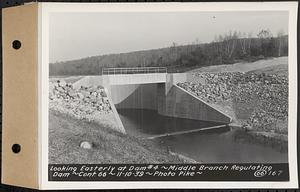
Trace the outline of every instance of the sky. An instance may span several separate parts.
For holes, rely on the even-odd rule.
[[[115,53],[121,53],[142,50],[170,47],[174,42],[179,45],[188,44],[194,42],[204,43],[213,41],[217,35],[224,34],[230,31],[238,31],[246,34],[251,33],[254,38],[261,29],[269,29],[275,37],[279,31],[283,31],[286,35],[288,32],[288,12],[280,11],[264,11],[238,12],[234,12],[166,12],[140,13],[136,12],[128,13],[51,13],[50,18],[50,34],[49,38],[50,44],[50,63],[106,54]]]

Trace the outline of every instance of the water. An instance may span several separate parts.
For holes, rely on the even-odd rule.
[[[248,134],[237,129],[226,128],[195,132],[191,133],[165,137],[160,138],[159,140],[169,147],[173,151],[194,159],[197,161],[205,163],[285,163],[288,161],[286,152],[281,152],[271,147],[260,144],[243,139],[237,139],[236,135],[239,134],[238,138],[242,138],[240,134]],[[197,129],[220,125],[219,123],[183,119],[181,118],[175,118],[158,115],[156,111],[140,109],[118,109],[119,114],[127,133],[134,136],[146,138],[166,133],[170,133],[178,131]]]

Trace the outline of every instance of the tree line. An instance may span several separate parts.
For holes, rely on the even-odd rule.
[[[280,32],[274,37],[270,30],[266,29],[267,30],[262,30],[254,37],[250,34],[241,33],[236,31],[230,31],[227,33],[222,35],[216,36],[214,42],[202,44],[197,41],[188,45],[178,45],[174,42],[170,47],[150,50],[146,50],[127,53],[113,54],[89,57],[77,60],[52,63],[50,65],[50,76],[71,75],[97,75],[101,74],[102,68],[113,67],[162,66],[167,67],[169,72],[182,72],[194,68],[213,65],[228,64],[244,61],[250,62],[265,58],[273,57],[288,56],[288,36]]]
[[[229,32],[223,35],[218,36],[215,41],[198,47],[194,50],[186,54],[181,55],[179,59],[176,61],[178,66],[185,66],[182,68],[196,67],[225,64],[230,64],[243,61],[250,62],[265,58],[273,57],[288,56],[288,36],[281,33],[276,36],[278,37],[273,37],[272,33],[268,30],[261,30],[257,35],[257,37],[251,37],[251,35],[242,34],[237,32]]]

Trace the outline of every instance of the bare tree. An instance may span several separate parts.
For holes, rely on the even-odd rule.
[[[262,29],[257,35],[258,38],[263,39],[268,39],[272,37],[273,37],[273,36],[270,30],[268,29]]]
[[[239,40],[242,52],[243,55],[246,55],[247,53],[248,48],[247,43],[248,40],[245,32],[243,33],[239,32],[239,38],[238,38]]]
[[[235,50],[238,39],[238,34],[235,30],[234,32],[230,31],[228,32],[230,33],[225,34],[223,42],[225,43],[225,54],[229,57],[227,58],[231,58],[233,53],[234,53],[234,49]]]
[[[248,41],[247,45],[249,52],[250,55],[251,46],[252,40],[252,34],[250,31],[247,36],[248,37]]]
[[[278,42],[278,56],[280,57],[281,56],[281,52],[284,38],[283,39],[284,33],[284,32],[281,28],[280,32],[279,30],[277,34]]]

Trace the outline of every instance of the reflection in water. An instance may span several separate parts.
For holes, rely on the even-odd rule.
[[[136,109],[118,109],[118,112],[123,123],[125,127],[127,133],[134,135],[150,136],[167,133],[170,133],[178,131],[190,130],[204,128],[223,124],[218,123],[202,121],[185,119],[181,118],[176,118],[159,115],[156,111],[152,110]]]
[[[287,162],[287,153],[279,152],[272,148],[252,142],[243,141],[234,138],[238,130],[227,128],[218,129],[205,131],[201,131],[192,133],[160,138],[160,140],[170,147],[172,151],[185,155],[200,162],[207,163],[256,163],[283,163]],[[178,131],[197,129],[213,126],[221,125],[217,123],[184,119],[180,118],[167,117],[158,115],[156,111],[140,109],[118,109],[122,122],[128,134],[139,137],[147,137],[166,133],[170,133]],[[242,133],[239,130],[239,135]]]

